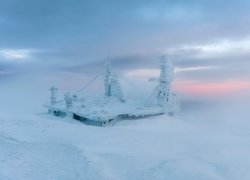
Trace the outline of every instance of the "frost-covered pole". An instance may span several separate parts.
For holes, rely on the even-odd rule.
[[[167,59],[166,55],[162,55],[160,58],[160,77],[157,79],[159,83],[158,84],[156,88],[153,92],[146,104],[146,106],[151,106],[155,101],[157,105],[161,106],[165,113],[167,113],[167,112],[172,114],[179,111],[180,109],[180,104],[177,96],[171,89],[171,84],[173,80],[174,71],[174,67],[171,61]]]
[[[159,81],[159,86],[158,90],[157,97],[158,104],[164,107],[166,107],[168,103],[170,95],[170,89],[171,83],[173,79],[173,74],[174,70],[173,65],[170,61],[170,60],[167,59],[166,55],[162,55],[160,58],[160,67],[161,71]]]
[[[71,109],[73,106],[73,100],[71,95],[70,92],[66,92],[68,93],[65,93],[64,98],[66,104],[66,108],[69,109]]]
[[[111,68],[110,67],[110,57],[108,57],[107,61],[106,59],[105,68],[105,96],[107,97],[111,96],[110,83]]]
[[[162,55],[160,58],[160,70],[161,68],[160,77],[160,83],[164,83],[171,84],[172,80],[173,82],[173,78],[174,68],[172,62],[169,60],[168,60],[166,55]]]
[[[54,87],[52,87],[50,88],[51,94],[51,99],[50,97],[51,103],[52,106],[56,104],[57,102],[57,96],[58,88]]]
[[[116,74],[112,74],[110,81],[110,85],[111,89],[110,87],[111,94],[112,96],[116,96],[119,100],[123,102],[125,101],[121,87],[119,82],[118,75]]]

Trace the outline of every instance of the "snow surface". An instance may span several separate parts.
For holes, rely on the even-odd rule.
[[[47,87],[39,86],[39,81],[32,81],[34,86],[40,90],[36,91],[22,82],[9,85],[1,89],[0,120],[0,180],[109,180],[178,180],[182,179],[189,180],[250,180],[250,123],[249,103],[245,104],[239,103],[234,105],[214,104],[194,104],[193,102],[183,103],[182,112],[175,117],[163,115],[134,121],[130,120],[118,122],[114,127],[95,127],[86,125],[68,118],[58,118],[47,115],[42,105],[44,99],[49,97],[49,91],[43,94]]]

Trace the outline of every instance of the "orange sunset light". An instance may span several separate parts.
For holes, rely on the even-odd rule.
[[[177,81],[173,84],[173,88],[180,93],[183,94],[198,96],[210,96],[223,95],[227,95],[235,93],[245,92],[249,90],[250,92],[250,81],[232,81],[220,82],[206,83],[191,81]]]

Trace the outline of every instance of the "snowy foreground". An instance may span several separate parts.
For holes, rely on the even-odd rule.
[[[40,83],[44,80],[32,79],[26,82],[22,80],[5,85],[1,84],[0,95],[0,180],[130,180],[250,180],[250,118],[249,103],[243,104],[243,100],[248,101],[247,97],[237,103],[233,102],[220,104],[216,103],[206,104],[182,103],[182,112],[175,117],[159,116],[133,121],[126,121],[118,122],[114,127],[95,127],[86,125],[76,121],[48,116],[42,104],[49,96],[48,86]],[[65,77],[64,75],[60,84],[64,85]],[[53,80],[52,84],[56,84],[57,80]],[[77,82],[82,81],[82,75]]]
[[[97,127],[87,126],[79,122],[68,119],[62,119],[45,115],[47,114],[27,115],[20,117],[16,117],[15,114],[0,117],[0,180],[83,180],[88,179],[93,180],[97,179],[132,180],[158,180],[165,179],[206,180],[211,179],[215,180],[228,179],[239,180],[250,179],[250,131],[250,127],[246,115],[232,121],[227,119],[219,120],[218,112],[215,111],[207,112],[208,117],[201,113],[194,115],[195,110],[190,111],[188,109],[178,116],[174,118],[163,115],[135,121],[123,121],[118,123],[112,127]],[[231,112],[228,108],[223,112]]]

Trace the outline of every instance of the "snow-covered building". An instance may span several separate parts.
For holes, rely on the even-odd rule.
[[[105,92],[103,98],[99,98],[91,101],[86,102],[85,98],[82,97],[80,98],[75,94],[72,95],[70,92],[65,93],[64,99],[57,101],[57,95],[58,89],[54,87],[51,88],[51,99],[50,104],[47,104],[48,112],[61,117],[69,116],[90,125],[104,126],[112,124],[118,120],[129,118],[130,119],[163,114],[173,114],[180,110],[180,105],[178,99],[176,95],[171,89],[171,84],[173,80],[174,67],[171,61],[167,59],[168,58],[164,55],[160,57],[160,74],[159,78],[155,79],[157,81],[157,85],[148,99],[146,97],[144,102],[139,102],[132,100],[134,99],[125,98],[123,90],[120,84],[120,79],[118,75],[113,73],[111,69],[111,59],[109,58],[107,59],[105,64],[104,83],[104,88]],[[88,85],[93,82],[97,78],[94,78]]]

